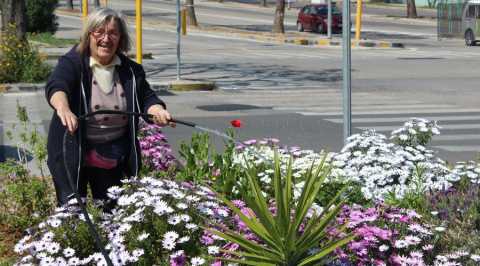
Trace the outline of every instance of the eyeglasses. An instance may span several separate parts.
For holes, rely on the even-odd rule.
[[[96,39],[102,39],[106,36],[112,40],[116,40],[120,38],[120,34],[118,31],[114,30],[110,31],[105,31],[107,30],[101,28],[99,29],[98,29],[91,31],[92,36]]]

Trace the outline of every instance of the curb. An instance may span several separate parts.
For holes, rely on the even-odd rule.
[[[215,82],[210,81],[206,80],[176,80],[168,82],[167,87],[167,88],[172,90],[175,91],[209,91],[214,90],[216,86]]]
[[[322,47],[331,46],[341,46],[342,42],[341,40],[319,39],[314,40],[310,39],[296,38],[291,39],[285,39],[284,42],[286,43],[299,45],[312,46]],[[370,41],[366,40],[357,42],[353,40],[351,42],[351,47],[377,48],[405,48],[404,44],[400,43],[381,41]]]
[[[172,90],[173,91],[191,91],[195,90],[202,91],[209,91],[214,90],[216,86],[215,82],[206,80],[179,80],[181,81],[174,80],[176,81],[162,82],[149,82],[151,89],[157,92]],[[39,91],[44,89],[46,83],[4,83],[0,85],[0,95],[5,94],[12,93],[35,92]]]
[[[342,42],[340,38],[338,41],[321,38],[314,39],[301,37],[287,37],[283,34],[281,34],[270,36],[264,36],[260,33],[252,31],[243,31],[237,30],[235,33],[231,28],[227,28],[220,26],[216,26],[210,29],[201,26],[196,28],[190,28],[186,31],[200,33],[200,32],[218,35],[249,39],[259,41],[277,43],[284,43],[300,45],[306,45],[322,47],[329,46],[340,46]],[[404,48],[404,43],[393,43],[385,41],[372,41],[364,40],[359,42],[352,41],[352,47],[379,48]],[[144,21],[143,24],[147,26],[164,26],[174,29],[175,25],[167,22],[157,21]],[[72,12],[62,9],[58,9],[54,11],[64,15],[80,16],[80,13]]]

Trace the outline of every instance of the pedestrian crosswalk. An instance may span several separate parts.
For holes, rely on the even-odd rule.
[[[354,133],[369,129],[373,129],[377,132],[389,136],[392,131],[401,127],[403,123],[415,117],[422,118],[437,122],[440,127],[441,134],[433,137],[431,147],[436,150],[462,154],[461,158],[467,158],[474,159],[480,152],[480,108],[463,107],[455,104],[428,104],[421,101],[409,100],[404,101],[386,97],[369,98],[356,97],[356,101],[352,104],[352,126]],[[343,125],[343,114],[342,105],[338,98],[332,102],[324,101],[320,104],[302,105],[278,106],[274,107],[275,110],[280,111],[294,112],[306,116],[315,116],[323,120],[339,125]]]

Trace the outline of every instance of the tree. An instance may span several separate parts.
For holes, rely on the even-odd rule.
[[[410,18],[417,18],[417,13],[416,9],[415,0],[407,0],[407,17]]]
[[[198,24],[195,13],[194,6],[194,0],[186,0],[187,21],[187,24],[193,26],[197,27],[198,25]]]
[[[16,25],[16,34],[17,38],[21,39],[26,40],[26,33],[27,25],[25,0],[1,0],[2,20],[2,31],[5,31],[9,24]]]
[[[284,28],[284,24],[285,4],[285,0],[277,0],[276,2],[276,6],[274,22],[272,32],[275,33],[283,33],[285,32]]]
[[[67,0],[66,3],[67,9],[72,10],[73,10],[74,6],[73,8],[73,0]]]
[[[59,0],[24,0],[26,4],[27,26],[27,32],[37,32],[35,33],[46,32],[55,33],[58,28],[57,17],[55,14],[55,10],[58,4]]]
[[[260,0],[260,6],[265,7],[267,6],[267,0]]]

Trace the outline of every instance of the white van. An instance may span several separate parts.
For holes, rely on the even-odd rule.
[[[464,33],[465,43],[467,46],[471,46],[475,45],[477,36],[480,36],[480,0],[475,0],[467,2],[463,11],[462,18],[462,32]]]

